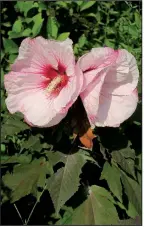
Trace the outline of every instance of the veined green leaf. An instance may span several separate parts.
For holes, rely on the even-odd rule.
[[[142,200],[141,196],[142,194],[141,189],[141,185],[137,183],[138,182],[134,180],[129,177],[122,171],[121,172],[121,177],[124,188],[129,200],[132,204],[138,213],[140,215],[141,215],[142,209],[142,203],[141,205]]]
[[[114,151],[112,152],[112,156],[113,160],[115,160],[121,167],[124,171],[131,175],[135,178],[136,178],[135,173],[134,167],[135,163],[135,154],[134,150],[128,147],[125,149],[123,149],[118,151]]]
[[[50,167],[48,162],[46,162],[44,158],[36,160],[29,164],[17,165],[14,167],[13,174],[7,173],[2,179],[4,183],[5,186],[12,190],[11,193],[11,202],[14,202],[25,196],[30,194],[31,193],[35,195],[36,195],[36,191],[37,187],[44,187],[46,182],[46,174],[51,174],[52,172],[51,167]],[[42,180],[43,178],[43,182]]]
[[[89,194],[87,199],[78,207],[72,212],[68,214],[66,218],[65,215],[62,220],[59,221],[55,224],[62,225],[117,225],[118,219],[119,221],[118,217],[117,212],[115,207],[109,198],[111,197],[110,193],[108,191],[101,187],[95,185],[89,188]]]
[[[119,200],[121,203],[122,201],[122,187],[120,179],[120,171],[113,165],[111,165],[106,161],[104,165],[103,170],[101,175],[101,179],[105,179],[106,180],[111,191]]]
[[[79,185],[79,176],[81,172],[81,169],[85,163],[85,161],[82,156],[76,153],[76,154],[67,155],[67,157],[65,160],[65,167],[64,167],[60,169],[53,175],[49,178],[48,182],[48,186],[47,188],[50,194],[56,213],[57,214],[62,206],[64,205],[66,201],[70,199],[78,189]]]

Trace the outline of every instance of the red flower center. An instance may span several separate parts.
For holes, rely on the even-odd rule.
[[[54,95],[58,95],[61,90],[67,85],[68,81],[68,76],[66,75],[64,66],[63,66],[59,64],[58,69],[58,70],[53,69],[51,66],[46,66],[43,71],[43,75],[48,79],[42,83],[42,87],[46,90],[46,92]]]

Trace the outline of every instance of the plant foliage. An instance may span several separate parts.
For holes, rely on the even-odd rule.
[[[42,225],[141,225],[141,174],[142,170],[141,165],[142,160],[141,151],[141,125],[142,121],[141,110],[141,12],[141,2],[125,1],[42,1],[36,2],[32,1],[3,1],[1,4],[1,27],[2,39],[1,62],[1,140],[2,202],[2,224],[13,225],[21,224]],[[93,141],[94,145],[92,150],[86,150],[82,148],[79,140],[74,138],[72,133],[73,127],[69,120],[71,116],[71,109],[63,121],[55,127],[44,129],[32,128],[27,125],[20,114],[11,115],[8,111],[5,104],[5,99],[7,95],[5,91],[3,82],[5,74],[9,72],[10,66],[14,61],[18,53],[18,48],[22,40],[27,37],[34,37],[40,35],[47,38],[52,38],[58,40],[65,40],[68,36],[73,40],[75,57],[78,57],[87,52],[93,47],[108,46],[116,49],[121,48],[126,49],[134,55],[137,61],[140,73],[140,77],[138,86],[139,98],[138,106],[132,117],[125,122],[118,128],[95,128],[96,137]],[[85,120],[81,119],[81,124],[85,124]]]

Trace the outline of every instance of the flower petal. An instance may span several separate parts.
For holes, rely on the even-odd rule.
[[[78,61],[78,63],[77,63],[83,72],[84,76],[84,79],[82,91],[83,91],[87,88],[88,84],[92,82],[98,74],[100,72],[104,69],[108,69],[106,68],[109,67],[115,62],[118,55],[118,52],[113,50],[114,49],[106,47],[104,48],[93,48],[89,53],[82,56]]]
[[[111,66],[109,71],[106,77],[104,82],[104,86],[103,86],[107,93],[111,94],[120,95],[127,95],[131,94],[134,89],[136,88],[138,81],[139,73],[135,58],[134,57],[134,56],[127,51],[125,50],[119,50],[119,54],[117,59],[115,65]]]
[[[94,124],[97,126],[104,126],[117,127],[123,122],[129,118],[134,112],[137,106],[138,98],[137,91],[135,90],[128,96],[120,96],[112,95],[105,93],[106,92],[102,90],[101,92],[100,99],[100,103],[96,118],[96,120]]]
[[[75,59],[73,53],[72,45],[72,41],[69,39],[63,42],[51,40],[47,40],[41,37],[38,37],[33,39],[27,38],[23,40],[19,49],[19,53],[18,57],[15,62],[11,67],[12,71],[32,72],[41,73],[44,67],[48,65],[53,66],[51,67],[57,70],[58,70],[58,67],[59,63],[65,66],[67,75],[70,76],[74,73],[73,66],[74,62],[75,64]]]
[[[100,93],[103,83],[104,79],[106,75],[106,71],[105,69],[99,73],[99,77],[96,77],[89,85],[87,89],[85,89],[85,91],[81,93],[80,97],[81,97],[83,104],[87,113],[88,118],[91,124],[94,122],[95,122],[96,116],[99,106],[99,99]]]

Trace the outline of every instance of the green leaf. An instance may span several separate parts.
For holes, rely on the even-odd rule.
[[[50,16],[48,17],[47,26],[47,30],[48,38],[52,38],[56,39],[57,37],[58,32],[58,28],[57,24],[56,19],[55,17]]]
[[[119,200],[121,203],[122,201],[122,187],[120,179],[120,171],[113,165],[111,165],[107,162],[105,162],[102,173],[101,174],[101,179],[105,179],[106,180],[111,191]]]
[[[28,11],[35,7],[37,8],[38,6],[38,4],[36,4],[32,1],[26,2],[28,1],[20,1],[22,2],[18,1],[17,2],[15,6],[16,10],[20,10],[18,11],[23,12],[25,17],[27,17],[27,13],[30,12]]]
[[[13,64],[15,60],[17,57],[17,55],[16,54],[12,54],[9,56],[9,60],[10,64]]]
[[[0,24],[6,27],[11,27],[12,26],[10,22],[5,22],[3,23]]]
[[[85,163],[85,161],[82,157],[82,156],[76,153],[76,154],[67,155],[67,157],[65,160],[65,167],[64,167],[60,169],[53,175],[49,178],[48,183],[48,188],[47,188],[50,194],[56,213],[57,214],[62,206],[64,205],[66,201],[70,199],[78,189],[79,185],[79,176],[81,172],[81,169]]]
[[[70,33],[71,32],[64,32],[66,33],[62,33],[58,36],[57,40],[62,41],[63,41],[69,37]]]
[[[128,206],[128,210],[126,210],[127,215],[132,218],[136,218],[134,217],[138,216],[138,214],[135,208],[131,202],[129,202]]]
[[[43,14],[39,13],[37,15],[33,17],[34,25],[32,29],[32,31],[33,37],[34,37],[39,34],[40,31],[43,24],[44,19],[42,19],[42,15]]]
[[[19,33],[20,31],[21,33],[22,27],[22,21],[19,19],[14,22],[16,23],[14,23],[12,28],[13,32]]]
[[[13,135],[18,133],[24,130],[29,129],[29,126],[18,119],[19,118],[10,117],[2,126],[1,131],[2,139],[3,139],[8,135],[13,136]]]
[[[81,6],[83,3],[83,1],[78,1],[80,0],[74,2],[79,6]]]
[[[136,168],[141,171],[142,169],[142,154],[139,154],[136,158]]]
[[[65,217],[56,224],[67,225],[116,225],[118,221],[118,217],[116,209],[112,202],[109,200],[110,194],[108,191],[101,187],[95,185],[89,188],[89,195],[87,199],[80,206],[75,209],[73,213],[68,215],[67,218]]]
[[[1,144],[1,152],[4,153],[5,153],[6,147],[5,149],[5,144]],[[1,158],[2,158],[2,157],[1,156]]]
[[[23,164],[30,163],[32,158],[32,156],[30,155],[20,154],[22,155],[15,154],[17,155],[9,156],[2,156],[1,159],[1,164],[4,165],[11,163],[18,163]]]
[[[135,24],[131,24],[128,28],[128,32],[132,37],[137,38],[138,36],[138,32],[137,28]]]
[[[30,28],[25,29],[22,33],[22,37],[26,37],[30,36],[30,35],[32,31]]]
[[[132,204],[138,213],[139,214],[141,215],[142,209],[141,211],[142,207],[141,202],[142,198],[141,197],[142,193],[141,190],[141,186],[134,180],[129,177],[122,171],[121,172],[121,177],[124,188],[129,200]]]
[[[141,30],[141,24],[142,20],[140,15],[139,12],[135,12],[134,14],[135,18],[135,23],[138,29],[139,27]]]
[[[113,160],[118,163],[123,170],[127,173],[131,175],[135,178],[136,178],[135,173],[134,164],[135,166],[135,151],[132,149],[128,147],[125,149],[123,149],[118,151],[114,151],[111,153],[112,155]]]
[[[130,218],[130,219],[123,220],[119,220],[118,225],[123,226],[142,226],[142,218],[139,216],[138,216],[134,219]]]
[[[49,152],[46,152],[46,156],[48,157],[49,161],[51,164],[53,166],[60,162],[65,163],[68,157],[67,156],[67,155],[57,151],[55,152],[51,151],[47,151]]]
[[[105,43],[106,46],[113,48],[115,47],[115,43],[114,45],[113,40],[111,42],[109,39],[105,39],[104,43]]]
[[[79,47],[81,48],[85,45],[86,41],[86,38],[84,34],[79,38],[78,43]]]
[[[68,3],[63,1],[56,1],[55,4],[63,8],[68,9]]]
[[[89,8],[95,4],[95,1],[90,1],[86,2],[82,2],[84,3],[80,5],[80,11],[81,11],[85,10]]]
[[[41,151],[42,147],[42,145],[40,141],[40,135],[38,134],[35,136],[30,136],[28,140],[27,141],[23,141],[22,145],[21,146],[22,151],[24,149],[35,151]]]
[[[13,174],[8,173],[2,178],[4,185],[10,189],[11,189],[11,201],[12,203],[27,195],[28,195],[31,193],[35,195],[36,195],[36,191],[37,187],[44,187],[46,182],[46,174],[51,174],[51,170],[48,161],[47,163],[43,157],[42,159],[36,160],[29,164],[18,165],[14,167]],[[43,182],[42,180],[43,178]]]
[[[17,44],[13,41],[12,40],[3,38],[3,42],[4,48],[6,53],[13,54],[18,53],[18,48]]]

